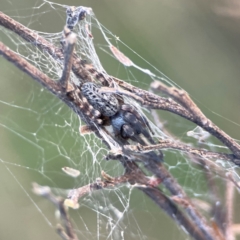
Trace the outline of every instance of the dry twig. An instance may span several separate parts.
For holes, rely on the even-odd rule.
[[[51,192],[50,188],[41,186],[35,183],[33,183],[33,192],[37,195],[41,196],[47,199],[54,204],[54,205],[58,210],[60,213],[60,218],[64,227],[60,226],[62,225],[57,225],[57,230],[58,234],[62,237],[63,240],[78,240],[78,238],[73,229],[73,227],[66,210],[66,208],[64,205],[64,199],[58,198],[54,196]]]

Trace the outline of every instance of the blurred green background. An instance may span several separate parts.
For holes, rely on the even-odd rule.
[[[81,1],[55,1],[62,4],[88,6],[92,8],[98,20],[131,48],[156,67],[189,93],[208,117],[231,136],[236,139],[240,139],[239,125],[240,121],[240,84],[240,49],[239,45],[240,31],[239,27],[240,17],[240,4],[233,0],[210,1],[188,0],[148,1],[142,0],[122,1],[110,0],[83,0]],[[77,183],[64,176],[59,169],[63,166],[68,165],[83,169],[99,170],[87,162],[87,154],[81,162],[77,162],[78,157],[87,146],[78,139],[78,120],[62,104],[49,94],[42,90],[40,86],[22,73],[4,59],[0,58],[1,72],[0,77],[0,174],[1,178],[0,191],[0,239],[22,239],[26,240],[51,239],[59,239],[54,230],[55,223],[54,208],[46,201],[31,194],[31,182],[35,181],[58,188],[71,188],[72,184],[82,184],[83,179]],[[124,233],[124,239],[186,239],[185,234],[149,200],[134,189],[130,196],[129,219],[124,223],[127,229]],[[42,1],[28,0],[2,0],[0,4],[0,10],[26,25],[43,32],[61,32],[64,22],[56,21],[54,16],[42,17],[35,7],[40,5]],[[97,216],[86,207],[77,213],[71,212],[75,217],[75,226],[80,232],[80,239],[105,239],[105,236],[97,236],[96,232],[98,227]],[[106,60],[101,54],[105,69],[112,74],[117,73],[116,69],[111,67],[111,60]],[[14,47],[7,37],[4,32],[0,31],[0,40],[10,47]],[[236,221],[239,221],[239,206],[236,202]],[[87,233],[84,223],[92,230],[92,234]],[[178,178],[187,181],[179,172]],[[107,163],[105,167],[111,169],[111,163]],[[127,56],[131,56],[131,52],[124,51]],[[117,173],[122,171],[117,167]],[[94,144],[95,140],[89,140]]]

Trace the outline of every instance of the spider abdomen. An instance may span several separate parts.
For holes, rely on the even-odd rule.
[[[100,86],[99,88],[95,83],[89,82],[85,83],[84,83],[81,88],[81,91],[83,95],[93,107],[95,109],[99,111],[103,116],[107,116],[109,117],[114,115],[118,112],[119,108],[119,104],[117,99],[113,94],[103,93],[99,93]]]

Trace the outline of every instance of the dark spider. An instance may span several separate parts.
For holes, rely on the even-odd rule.
[[[151,144],[155,144],[149,132],[148,129],[151,130],[145,117],[141,116],[134,107],[128,104],[124,104],[124,100],[119,100],[115,94],[109,93],[103,93],[98,91],[101,87],[92,82],[86,82],[80,87],[82,95],[85,97],[95,110],[99,111],[103,118],[109,120],[113,128],[115,135],[119,135],[123,138],[127,139],[129,138],[142,144],[145,145],[146,141],[140,137],[141,133]],[[77,23],[85,18],[88,12],[88,9],[83,7],[69,7],[66,12],[67,12],[67,16],[66,25],[71,31]]]
[[[94,109],[99,111],[103,117],[109,118],[111,124],[113,128],[115,134],[120,136],[125,139],[129,138],[138,142],[145,145],[144,140],[140,136],[142,133],[144,137],[148,139],[150,143],[155,144],[147,128],[151,129],[150,128],[146,119],[138,113],[136,109],[128,104],[124,104],[124,102],[119,100],[114,94],[110,93],[105,93],[99,92],[101,87],[92,82],[85,82],[81,87],[81,93],[88,101],[93,107]]]

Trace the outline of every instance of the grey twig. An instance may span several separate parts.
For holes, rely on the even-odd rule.
[[[120,184],[127,183],[127,182],[131,184],[146,194],[151,199],[162,209],[175,221],[181,226],[183,226],[191,236],[198,240],[214,239],[201,231],[202,227],[204,228],[206,226],[201,226],[195,225],[192,221],[188,219],[182,211],[178,208],[174,202],[170,199],[160,190],[154,185],[158,185],[158,181],[149,178],[145,176],[141,169],[133,162],[124,162],[125,170],[125,174],[120,177],[114,178],[109,176],[102,172],[103,182],[101,179],[97,179],[94,183],[75,189],[71,190],[69,194],[69,198],[75,203],[79,201],[79,199],[85,195],[98,190],[106,188],[111,188]]]
[[[188,111],[189,111],[194,118],[193,122],[200,126],[211,134],[217,138],[232,151],[234,155],[238,158],[240,158],[240,145],[233,139],[223,131],[219,128],[206,117],[192,100],[186,92],[182,90],[180,90],[174,87],[168,87],[162,83],[158,82],[160,81],[156,81],[151,84],[152,89],[160,91],[168,95],[178,102],[179,103]]]
[[[170,174],[161,162],[156,162],[154,153],[150,152],[145,154],[134,152],[128,149],[128,146],[124,146],[121,150],[112,151],[108,156],[109,159],[120,159],[126,157],[128,161],[135,162],[140,162],[144,163],[146,169],[153,173],[160,181],[170,192],[173,196],[177,196],[185,202],[186,202],[185,207],[186,212],[195,224],[198,226],[205,237],[205,239],[214,239],[212,231],[207,224],[205,219],[197,210],[192,203],[182,188],[178,183],[174,177]]]
[[[62,238],[64,240],[78,240],[78,238],[73,229],[73,227],[66,210],[66,208],[64,205],[64,199],[59,198],[54,196],[51,192],[50,188],[41,186],[35,183],[33,183],[33,191],[34,193],[47,199],[54,204],[55,207],[59,210],[60,214],[60,218],[62,222],[64,228],[60,225],[57,226],[57,231]]]
[[[121,80],[115,78],[111,78],[106,76],[98,72],[91,64],[87,64],[78,57],[74,55],[73,57],[72,70],[75,75],[80,79],[85,79],[85,81],[93,82],[93,78],[97,78],[104,84],[110,84],[113,80],[121,87],[128,90],[128,95],[131,92],[136,93],[132,97],[143,105],[146,105],[153,108],[165,110],[179,115],[191,121],[194,119],[193,116],[180,105],[168,99],[160,97],[156,95],[143,90],[136,87]],[[45,39],[32,30],[24,26],[0,11],[0,25],[19,35],[21,37],[26,41],[31,43],[39,48],[41,51],[46,52],[55,59],[62,60],[64,57],[62,50],[56,47]]]
[[[161,140],[160,139],[159,144],[144,146],[140,145],[142,144],[125,146],[123,147],[136,152],[143,152],[141,153],[150,152],[156,150],[168,149],[172,149],[180,151],[205,159],[209,160],[210,159],[219,159],[229,161],[238,164],[240,163],[240,159],[236,158],[235,155],[231,154],[221,153],[209,151],[201,148],[194,148],[185,144],[180,143],[176,141],[177,142],[174,142],[170,140]]]
[[[64,31],[64,36],[66,39],[64,49],[64,66],[61,78],[60,77],[59,82],[65,90],[65,92],[68,86],[68,82],[70,77],[71,69],[72,71],[73,53],[76,40],[76,35],[67,28],[65,26]]]

